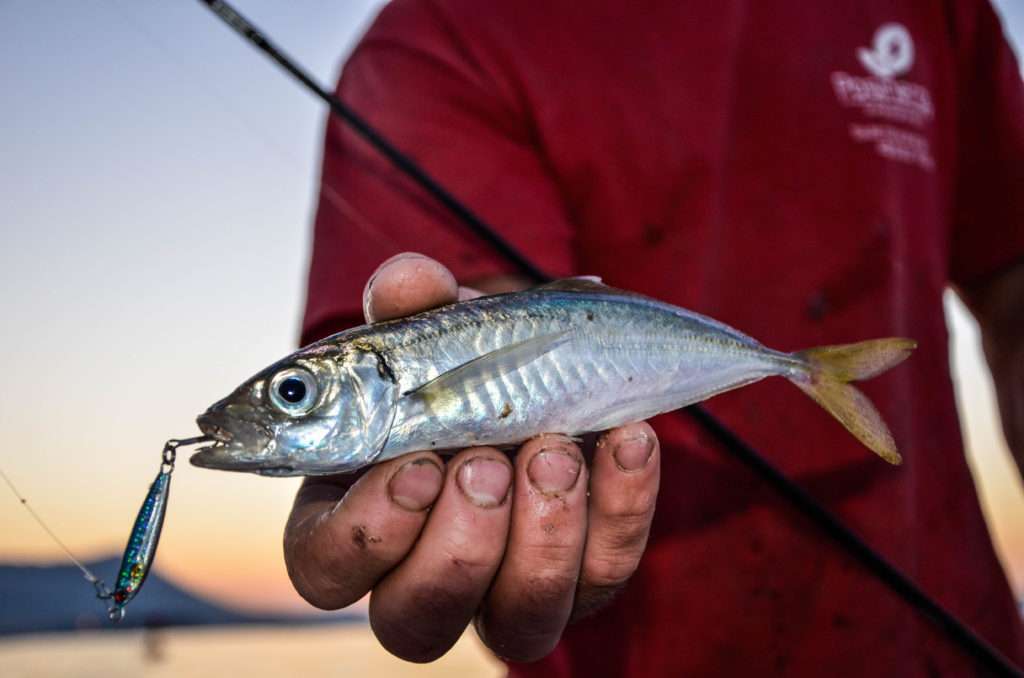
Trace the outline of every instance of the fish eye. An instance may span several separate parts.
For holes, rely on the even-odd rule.
[[[307,392],[305,382],[297,377],[292,376],[285,379],[280,382],[277,389],[279,396],[284,400],[292,404],[300,403],[305,397]]]
[[[274,406],[286,414],[297,416],[305,414],[311,410],[316,403],[319,391],[315,378],[306,370],[298,368],[289,368],[276,373],[271,380],[269,392],[270,398]]]

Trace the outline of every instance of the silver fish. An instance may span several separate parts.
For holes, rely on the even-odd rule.
[[[196,419],[201,430],[217,442],[193,455],[190,462],[204,468],[252,472],[275,476],[345,473],[419,449],[446,451],[477,445],[510,446],[542,433],[578,434],[603,430],[692,404],[770,376],[783,376],[810,395],[868,447],[893,464],[901,460],[888,429],[869,400],[848,382],[875,376],[904,360],[916,345],[911,339],[889,338],[791,353],[775,351],[725,324],[690,311],[582,278],[570,278],[522,292],[478,298],[396,320],[354,328],[309,345],[258,373]]]

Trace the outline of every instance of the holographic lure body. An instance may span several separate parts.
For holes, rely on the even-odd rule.
[[[151,568],[159,540],[166,512],[173,468],[173,463],[169,466],[165,463],[151,485],[137,516],[129,537],[118,573],[115,589],[112,594],[111,619],[117,621],[124,615],[123,608],[140,590]]]
[[[160,470],[149,489],[132,527],[119,570],[114,591],[110,593],[100,580],[95,582],[98,598],[110,600],[108,615],[113,622],[123,619],[125,606],[138,594],[152,567],[160,537],[167,508],[172,473],[175,467],[177,447],[209,441],[204,435],[193,438],[180,440],[172,439],[164,445]]]

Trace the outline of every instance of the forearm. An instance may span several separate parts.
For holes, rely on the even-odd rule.
[[[962,290],[965,299],[978,321],[981,329],[984,354],[993,376],[1004,433],[1019,470],[1024,477],[1024,261],[981,283]]]

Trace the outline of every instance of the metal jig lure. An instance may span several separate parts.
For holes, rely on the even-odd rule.
[[[113,591],[72,553],[21,494],[6,474],[0,471],[0,475],[20,502],[42,528],[53,540],[95,589],[97,598],[108,601],[108,617],[115,623],[123,619],[125,606],[138,594],[151,568],[159,541],[167,506],[171,476],[175,465],[177,448],[211,441],[206,435],[187,439],[171,439],[164,445],[159,473],[149,489],[135,520],[126,546]]]
[[[150,571],[159,541],[166,511],[172,473],[175,465],[177,448],[209,441],[207,435],[182,440],[170,439],[163,448],[160,470],[151,485],[137,515],[127,542],[113,592],[102,591],[97,587],[98,598],[111,600],[107,615],[114,623],[123,618],[125,606],[137,595]]]

